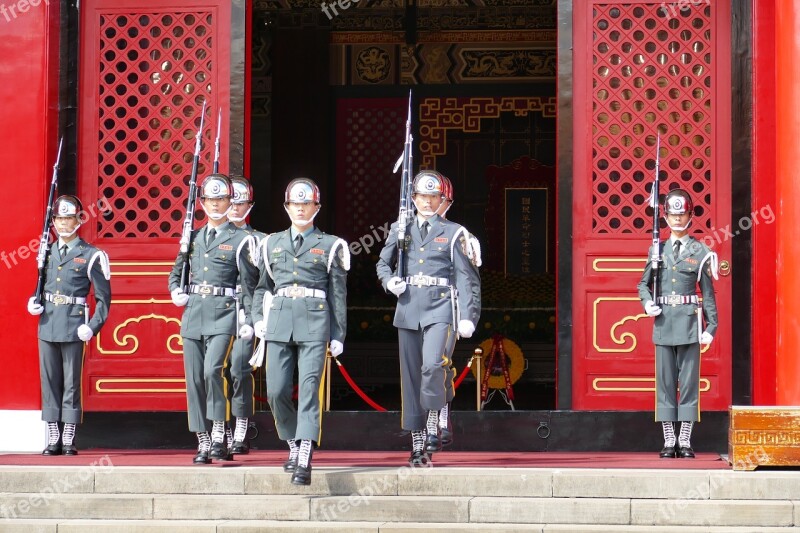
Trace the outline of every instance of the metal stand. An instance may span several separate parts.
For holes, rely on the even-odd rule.
[[[475,360],[476,368],[476,409],[479,413],[482,409],[481,392],[482,361],[483,351],[481,347],[476,347],[474,351],[473,358]]]

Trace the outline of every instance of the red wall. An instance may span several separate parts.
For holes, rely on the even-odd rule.
[[[26,312],[26,303],[36,287],[36,252],[29,247],[30,240],[39,240],[46,197],[56,150],[58,89],[58,0],[29,0],[23,6],[24,12],[18,11],[18,2],[4,2],[5,11],[0,11],[0,102],[4,103],[0,117],[0,160],[3,166],[0,181],[3,192],[3,223],[0,241],[0,307],[3,311],[3,321],[0,330],[0,409],[40,409],[37,337],[36,332],[37,320]]]

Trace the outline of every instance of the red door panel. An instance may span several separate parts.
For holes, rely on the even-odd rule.
[[[661,131],[661,194],[677,186],[690,191],[697,206],[691,233],[713,247],[722,261],[730,259],[730,241],[722,238],[730,222],[730,92],[729,9],[724,2],[695,2],[669,9],[669,4],[635,1],[622,3],[593,1],[575,4],[574,113],[573,288],[574,333],[573,408],[581,410],[650,410],[654,408],[654,348],[652,342],[652,319],[645,316],[635,291],[645,263],[651,237],[652,211],[646,207],[654,175],[657,131]],[[715,341],[702,355],[701,378],[701,410],[726,410],[731,400],[730,279],[723,276],[715,285],[721,323]]]
[[[111,261],[113,294],[109,319],[103,330],[91,341],[85,357],[84,404],[87,410],[178,410],[186,408],[179,310],[171,304],[166,280],[177,252],[202,101],[208,101],[203,137],[203,150],[198,176],[210,172],[218,108],[223,108],[222,139],[228,139],[228,110],[230,106],[230,3],[222,0],[86,0],[82,3],[78,191],[85,205],[108,205],[111,215],[92,217],[82,230],[82,236],[108,252]],[[222,150],[220,169],[228,169],[227,150]]]

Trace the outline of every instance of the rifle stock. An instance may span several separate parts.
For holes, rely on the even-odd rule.
[[[52,223],[53,207],[58,179],[58,169],[63,147],[63,135],[60,140],[56,161],[54,163],[51,183],[48,197],[48,201],[46,209],[37,257],[38,277],[34,296],[36,304],[41,304],[43,297],[46,274],[45,262],[47,253],[49,248],[49,236]]]
[[[189,183],[189,189],[187,201],[186,214],[183,225],[180,243],[180,253],[183,259],[181,272],[180,287],[183,292],[188,293],[188,289],[190,274],[190,261],[189,261],[191,246],[192,232],[195,215],[197,192],[197,184],[196,184],[200,154],[202,146],[202,134],[206,107],[206,103],[204,99],[201,115],[201,122],[196,137],[196,144],[193,159],[192,170]]]
[[[411,118],[412,92],[410,89],[408,101],[408,112],[407,116],[404,149],[402,159],[402,167],[400,197],[398,224],[398,233],[397,276],[403,279],[406,275],[406,230],[411,212],[411,195],[412,183],[411,179],[413,155],[413,138],[411,134]]]

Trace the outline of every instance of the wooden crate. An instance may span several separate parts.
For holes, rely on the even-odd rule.
[[[800,466],[800,407],[784,406],[767,407],[751,406],[731,406],[729,412],[730,416],[729,435],[729,460],[734,470],[753,470],[759,466]]]

